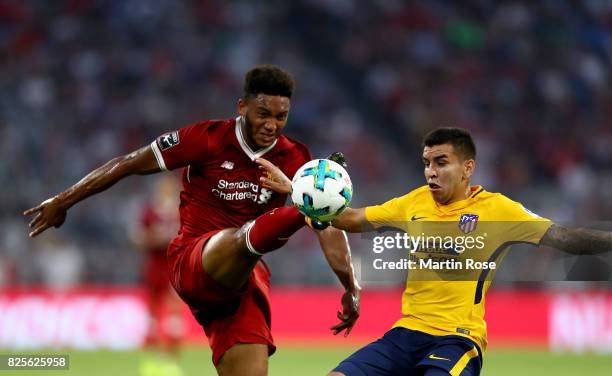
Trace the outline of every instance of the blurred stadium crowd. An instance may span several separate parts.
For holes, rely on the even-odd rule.
[[[101,1],[92,0],[36,1],[4,0],[0,2],[0,209],[0,286],[17,283],[68,286],[75,283],[135,283],[140,277],[140,257],[128,235],[155,182],[155,177],[134,177],[72,209],[62,230],[51,231],[38,239],[28,241],[26,223],[19,213],[75,182],[90,170],[113,157],[150,143],[158,134],[204,119],[234,116],[244,74],[253,64],[275,63],[293,72],[297,84],[286,134],[306,142],[317,158],[339,149],[348,156],[355,188],[354,205],[379,202],[404,193],[423,183],[419,143],[423,134],[435,126],[461,126],[474,132],[478,149],[478,174],[474,182],[522,202],[540,214],[565,223],[610,219],[612,212],[612,94],[610,67],[612,56],[612,3],[606,0],[488,1],[400,1],[360,2],[352,0],[317,0],[250,2],[149,0]],[[335,283],[312,236],[304,231],[286,249],[268,257],[277,283]],[[530,274],[521,261],[508,263],[508,275]],[[366,240],[355,238],[354,253],[369,252]]]

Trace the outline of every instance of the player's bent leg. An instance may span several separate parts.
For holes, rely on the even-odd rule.
[[[260,257],[245,251],[246,247],[245,235],[243,229],[232,228],[223,230],[211,237],[204,246],[202,254],[202,263],[204,270],[211,278],[222,286],[231,289],[239,289],[245,284],[249,277],[250,272],[257,263]]]
[[[344,373],[338,372],[333,371],[327,374],[329,375],[326,376],[347,376],[343,374]]]
[[[241,376],[245,375],[256,376],[266,376],[268,373],[268,346],[263,344],[236,344],[227,350],[216,367],[219,376]]]
[[[381,338],[376,341],[371,343],[360,349],[338,364],[329,375],[362,376],[381,376],[404,375],[410,375],[411,363],[409,351],[402,347],[404,341],[404,334],[401,328],[394,328],[389,331]]]
[[[455,376],[459,375],[464,376],[479,376],[482,364],[479,348],[470,340],[462,337],[454,336],[442,336],[438,338],[438,343],[431,347],[417,365],[418,373],[427,376],[450,375]]]
[[[205,272],[214,280],[222,286],[231,289],[240,289],[247,281],[251,272],[263,254],[273,251],[283,246],[291,235],[305,225],[304,216],[294,207],[282,207],[263,214],[254,221],[238,229],[233,228],[221,231],[209,239],[204,246],[202,254],[202,264]]]

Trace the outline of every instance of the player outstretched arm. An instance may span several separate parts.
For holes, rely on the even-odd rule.
[[[375,228],[367,221],[365,214],[365,208],[347,208],[332,221],[332,225],[336,228],[344,230],[353,233],[358,233],[371,231]]]
[[[351,259],[350,247],[346,235],[343,231],[336,228],[328,227],[326,230],[316,231],[319,238],[321,247],[330,266],[338,277],[345,289],[342,299],[343,312],[338,312],[338,317],[342,322],[331,328],[335,335],[346,329],[345,336],[349,334],[359,315],[360,293],[361,289],[356,279]],[[261,184],[281,194],[291,194],[291,180],[277,167],[265,159],[260,158],[255,160],[259,165],[261,169],[269,173],[268,177],[261,177]]]
[[[89,173],[81,180],[61,193],[44,201],[37,206],[24,211],[25,217],[36,213],[34,219],[28,224],[31,229],[29,236],[33,237],[51,227],[60,227],[64,222],[69,208],[86,198],[92,195],[107,189],[125,177],[135,174],[143,175],[155,173],[161,171],[151,147],[147,145],[131,153],[113,159]]]
[[[356,278],[351,258],[350,248],[346,234],[343,231],[329,226],[326,230],[316,231],[322,249],[328,263],[342,284],[345,289],[342,299],[343,312],[337,311],[337,317],[342,321],[331,328],[334,336],[346,329],[345,336],[349,335],[354,325],[359,317],[360,307],[360,297],[361,289]]]
[[[559,225],[553,224],[547,231],[541,240],[540,244],[545,245],[570,253],[578,255],[583,254],[597,254],[612,251],[612,232],[603,231],[583,228],[567,228]]]

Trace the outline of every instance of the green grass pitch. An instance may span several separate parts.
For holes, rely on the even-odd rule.
[[[482,376],[500,376],[519,375],[524,376],[537,375],[574,376],[578,375],[603,376],[612,375],[612,355],[587,354],[583,355],[567,354],[553,354],[542,350],[526,349],[517,349],[511,350],[493,349],[486,354]],[[156,357],[156,353],[135,351],[126,352],[91,351],[93,352],[70,352],[70,369],[66,371],[0,371],[0,376],[9,375],[71,376],[75,375],[100,376],[140,376],[139,368],[143,359],[150,359]],[[354,351],[354,348],[343,348],[286,346],[280,347],[270,361],[270,376],[301,376],[324,375],[341,360]],[[211,364],[211,354],[207,348],[190,347],[182,351],[179,360],[184,376],[216,375]],[[12,351],[0,350],[3,355]]]

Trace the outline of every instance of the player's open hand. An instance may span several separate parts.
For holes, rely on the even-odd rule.
[[[64,223],[67,213],[67,209],[63,206],[61,202],[57,197],[53,197],[44,201],[39,205],[23,212],[23,216],[29,216],[33,214],[37,214],[35,216],[29,224],[31,230],[29,234],[30,237],[34,237],[52,226],[58,228]]]
[[[263,158],[258,158],[254,161],[259,165],[260,170],[261,170],[266,174],[260,178],[260,181],[265,188],[269,188],[278,193],[285,194],[291,194],[291,180],[276,166],[267,160]]]
[[[338,311],[337,316],[341,321],[341,322],[332,327],[333,334],[336,335],[345,330],[344,336],[347,337],[358,319],[360,314],[360,290],[353,291],[347,291],[343,294],[342,299],[343,312]]]

